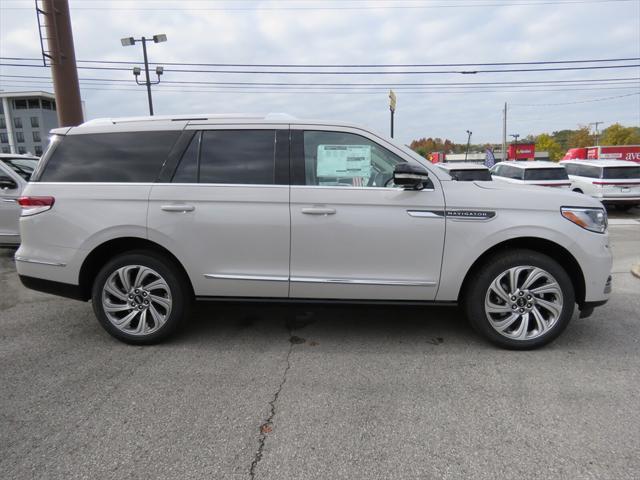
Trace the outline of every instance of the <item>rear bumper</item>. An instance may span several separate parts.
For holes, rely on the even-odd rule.
[[[30,289],[50,294],[83,301],[88,300],[87,296],[78,285],[69,284],[23,275],[19,275],[20,280],[24,286]]]

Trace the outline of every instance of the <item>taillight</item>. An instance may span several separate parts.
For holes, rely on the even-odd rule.
[[[18,198],[17,202],[22,208],[21,216],[29,216],[44,212],[51,209],[55,202],[55,198],[51,196],[26,196]]]

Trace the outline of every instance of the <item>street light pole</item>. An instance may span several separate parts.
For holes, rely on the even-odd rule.
[[[470,140],[472,133],[471,131],[467,130],[466,131],[466,132],[468,135],[467,147],[465,153],[465,163],[467,160],[467,158],[470,145]]]
[[[145,82],[141,83],[137,80],[141,70],[137,67],[134,67],[133,71],[137,85],[146,85],[149,110],[150,117],[154,115],[153,104],[152,99],[151,86],[160,83],[160,77],[163,72],[163,67],[156,67],[156,74],[158,77],[158,81],[152,82],[150,79],[146,42],[151,40],[143,36],[138,39],[131,37],[122,38],[121,41],[122,46],[131,46],[138,42],[142,42],[145,74]],[[168,37],[164,34],[153,35],[152,39],[154,43],[166,42]]]

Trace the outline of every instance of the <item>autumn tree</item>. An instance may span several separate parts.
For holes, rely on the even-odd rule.
[[[640,144],[640,130],[636,127],[625,127],[618,123],[614,123],[609,127],[603,130],[601,138],[599,142],[602,145],[629,145]]]
[[[592,146],[594,145],[594,139],[592,134],[591,136],[590,130],[588,126],[579,126],[579,129],[574,131],[570,134],[568,138],[568,142],[569,148],[582,148]]]
[[[545,133],[538,135],[535,139],[536,150],[543,151],[547,151],[549,154],[549,158],[554,161],[558,161],[563,155],[563,150],[559,143],[555,141],[551,135]]]

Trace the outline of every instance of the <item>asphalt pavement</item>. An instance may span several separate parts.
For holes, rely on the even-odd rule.
[[[630,274],[631,265],[640,261],[640,222],[629,222],[640,215],[613,213],[610,230],[614,257],[614,292],[609,303],[584,320],[575,318],[563,335],[548,347],[528,353],[499,350],[475,335],[456,308],[379,307],[239,306],[200,305],[186,331],[166,344],[149,347],[126,346],[107,336],[94,318],[90,305],[25,290],[17,280],[10,250],[0,250],[0,477],[8,479],[226,479],[412,479],[638,479],[640,470],[640,280]]]

